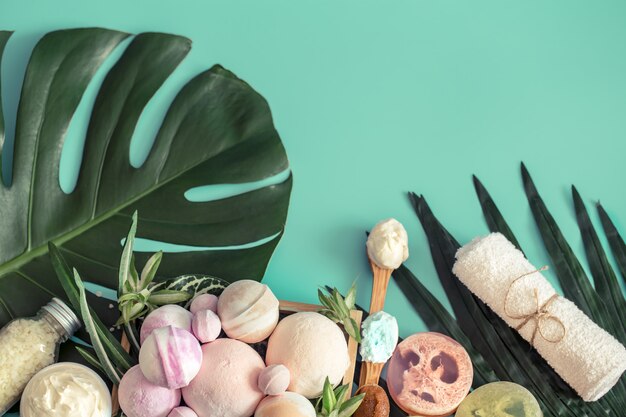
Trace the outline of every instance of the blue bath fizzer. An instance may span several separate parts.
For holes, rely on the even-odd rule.
[[[398,325],[395,317],[383,311],[379,311],[369,316],[362,324],[362,341],[360,351],[363,361],[374,363],[384,363],[388,361],[392,355],[396,347],[398,340]]]

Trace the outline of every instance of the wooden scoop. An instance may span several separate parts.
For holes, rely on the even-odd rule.
[[[385,363],[381,363],[363,362],[361,368],[359,387],[356,394],[366,393],[363,401],[355,413],[353,417],[389,417],[390,411],[390,406],[389,399],[386,393],[378,384],[379,378]],[[373,274],[373,283],[371,300],[370,305],[370,314],[383,310],[389,281],[393,270],[389,269],[381,268],[370,259],[370,264]]]

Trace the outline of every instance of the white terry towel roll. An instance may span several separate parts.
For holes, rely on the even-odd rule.
[[[558,295],[552,286],[521,252],[500,233],[494,233],[484,237],[477,238],[457,251],[453,272],[472,292],[482,300],[510,326],[517,329],[522,337],[533,344],[537,351],[574,390],[586,401],[597,401],[615,385],[626,368],[626,349],[611,335],[597,325],[570,301]]]

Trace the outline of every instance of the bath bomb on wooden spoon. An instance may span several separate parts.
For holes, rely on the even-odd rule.
[[[241,280],[230,284],[219,297],[217,310],[223,329],[229,338],[236,339],[248,343],[257,343],[267,338],[277,325],[279,317],[279,302],[267,285],[251,280]]]

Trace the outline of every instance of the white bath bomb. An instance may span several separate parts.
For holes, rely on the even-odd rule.
[[[139,354],[139,362],[141,370],[146,378],[154,384],[172,389],[181,388],[187,385],[198,374],[202,361],[202,352],[197,339],[188,331],[171,326],[154,329],[142,345]]]
[[[217,314],[218,297],[212,294],[202,294],[195,297],[192,301],[189,308],[192,314],[194,314],[202,310],[210,310]]]
[[[293,314],[281,320],[269,340],[266,357],[267,365],[281,364],[286,366],[292,375],[289,390],[300,394],[310,399],[321,395],[326,376],[334,386],[341,381],[350,363],[346,339],[340,328],[332,321],[320,314],[312,312],[302,312]]]
[[[119,403],[122,410],[127,417],[167,417],[170,412],[180,404],[181,395],[181,391],[177,389],[173,390],[155,385],[150,382],[145,378],[137,364],[125,373],[119,385],[118,394]]]
[[[259,374],[265,367],[262,359],[256,351],[244,343],[236,340],[223,338],[202,346],[203,360],[200,371],[187,387],[182,389],[182,394],[186,404],[195,411],[199,417],[250,417],[263,397],[263,393],[259,390],[257,385]]]
[[[242,280],[229,284],[218,299],[218,313],[223,329],[229,338],[240,340],[247,343],[257,343],[267,338],[275,328],[279,318],[279,302],[267,285],[251,280]]]
[[[293,392],[286,392],[275,396],[268,396],[260,403],[255,412],[254,417],[316,417],[316,413],[314,408],[310,401],[303,396]]]
[[[259,375],[258,384],[260,390],[266,395],[277,395],[286,391],[290,383],[290,371],[283,365],[271,365],[264,369]]]
[[[161,327],[172,326],[191,332],[192,317],[192,313],[182,307],[173,304],[171,305],[167,305],[157,308],[148,315],[143,322],[140,333],[140,343],[143,343],[153,330]]]

